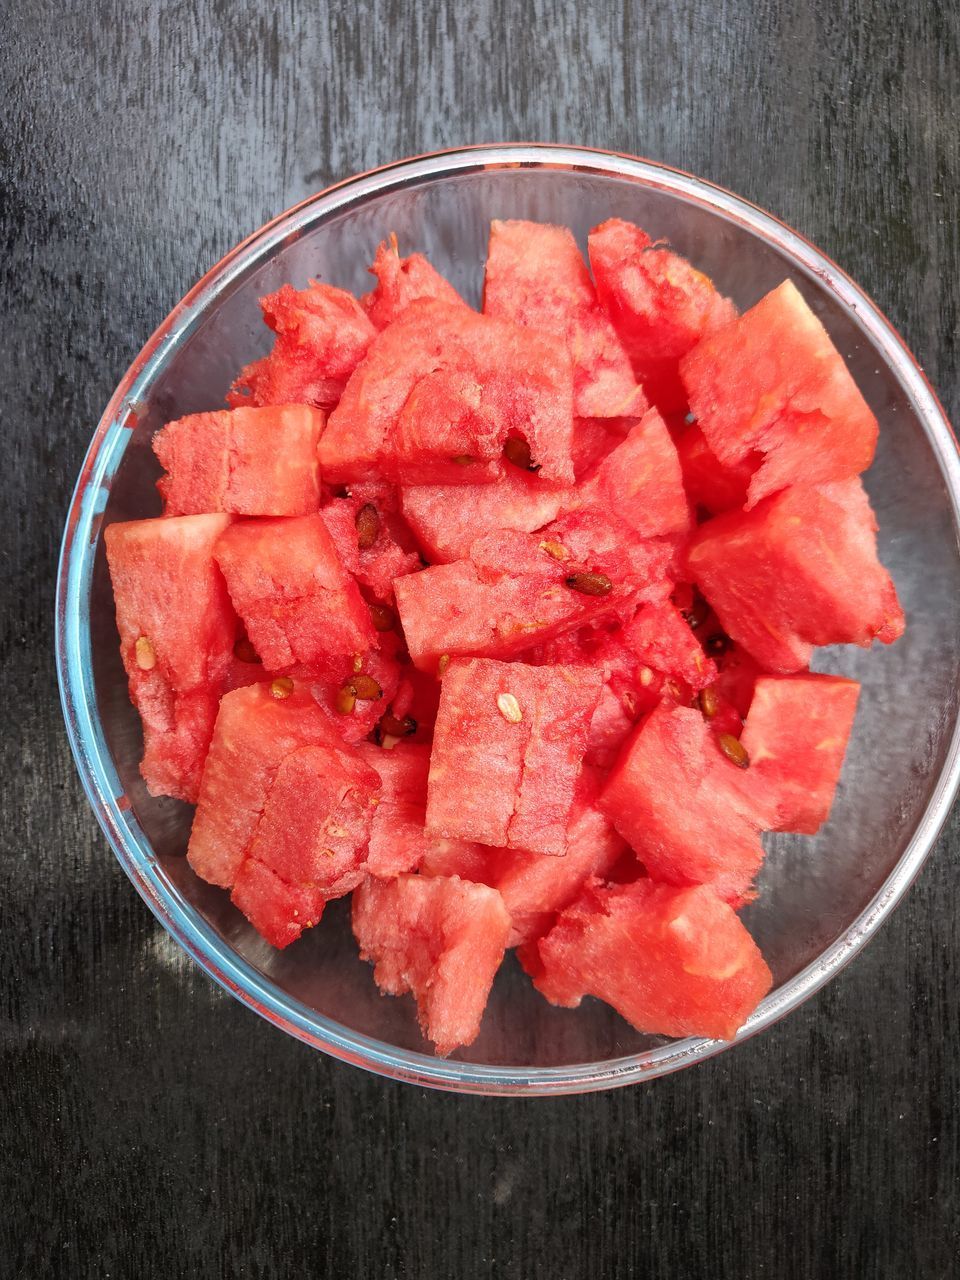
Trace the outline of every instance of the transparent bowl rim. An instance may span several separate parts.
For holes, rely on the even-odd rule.
[[[620,1058],[550,1067],[509,1067],[471,1063],[398,1048],[351,1030],[282,992],[213,930],[161,868],[125,796],[98,718],[92,673],[89,605],[91,578],[104,504],[104,483],[116,472],[139,407],[153,381],[224,291],[271,255],[280,244],[318,222],[379,195],[452,175],[501,168],[572,171],[627,180],[682,197],[742,226],[775,245],[853,310],[899,379],[923,427],[947,484],[956,528],[960,529],[960,458],[950,424],[915,358],[875,304],[842,270],[801,235],[766,212],[722,188],[663,164],[619,153],[555,144],[496,144],[454,149],[402,160],[340,182],[290,208],[239,244],[205,275],[163,321],[127,370],[102,416],[82,466],[66,520],[59,564],[56,603],[56,660],[63,711],[70,743],[86,795],[123,869],[166,930],[219,985],[256,1012],[295,1037],[339,1059],[388,1077],[438,1089],[493,1095],[555,1095],[596,1091],[654,1078],[712,1056],[760,1032],[808,999],[862,949],[910,886],[945,823],[960,782],[960,721],[956,725],[930,801],[906,849],[878,892],[847,930],[809,965],[766,998],[732,1042],[691,1038]]]

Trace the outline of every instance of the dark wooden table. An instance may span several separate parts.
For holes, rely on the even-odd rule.
[[[534,139],[580,142],[659,158],[735,189],[799,227],[861,281],[907,338],[957,421],[960,294],[960,8],[956,2],[652,0],[647,4],[318,2],[227,0],[3,0],[0,4],[0,422],[3,434],[2,632],[3,702],[0,904],[0,1276],[425,1278],[799,1277],[952,1277],[960,1274],[960,932],[956,885],[960,830],[955,819],[906,904],[854,965],[786,1022],[722,1058],[643,1088],[546,1102],[455,1098],[381,1081],[295,1044],[233,1002],[178,953],[122,875],[82,796],[62,728],[52,658],[53,579],[64,510],[91,431],[114,385],[146,336],[201,272],[263,220],[334,179],[403,155],[473,141]]]

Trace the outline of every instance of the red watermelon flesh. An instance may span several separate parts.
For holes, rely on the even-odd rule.
[[[296,681],[290,695],[279,699],[271,693],[269,684],[261,683],[226,693],[222,698],[204,771],[188,851],[188,859],[195,872],[206,881],[230,888],[253,841],[282,760],[304,747],[344,747],[327,713],[317,705],[304,684]]]
[[[666,575],[673,549],[662,541],[637,539],[633,545],[611,522],[577,512],[538,534],[503,533],[482,537],[473,544],[470,559],[435,566],[397,581],[395,588],[398,608],[412,661],[424,670],[435,670],[441,657],[458,654],[509,657],[592,619],[632,609],[641,598],[663,599],[670,591]],[[580,571],[609,572],[612,587],[608,594],[590,595],[567,585]]]
[[[304,403],[330,410],[339,400],[348,379],[361,360],[377,331],[351,293],[312,280],[306,289],[297,292],[287,283],[276,292],[263,298],[260,303],[265,322],[277,335],[272,351],[267,356],[247,366],[233,384],[226,400],[232,407]]]
[[[732,303],[718,293],[711,281],[683,258],[649,237],[642,229],[621,219],[610,219],[592,230],[587,241],[600,302],[607,311],[649,399],[663,412],[684,411],[687,402],[679,374],[679,360],[708,334],[730,323],[738,314]]]
[[[685,490],[692,505],[710,515],[717,515],[732,509],[741,510],[746,504],[750,480],[761,460],[760,454],[750,454],[743,461],[731,466],[723,466],[710,448],[702,432],[695,423],[685,428],[676,438],[676,446],[681,465]]]
[[[497,858],[496,870],[491,882],[501,894],[512,921],[508,946],[517,946],[547,932],[556,914],[572,903],[590,877],[604,877],[626,850],[627,844],[584,793],[574,803],[567,829],[567,852],[562,858],[520,851],[502,851]]]
[[[674,884],[709,883],[722,898],[737,903],[750,894],[750,886],[764,856],[759,834],[766,814],[766,796],[761,786],[725,757],[699,711],[663,702],[650,713],[625,746],[601,794],[600,807],[633,848],[653,879]]]
[[[494,848],[472,841],[455,838],[431,837],[419,869],[419,875],[435,877],[457,877],[474,883],[493,885],[501,858],[509,855],[510,851]]]
[[[322,745],[302,747],[285,756],[277,769],[245,858],[238,870],[232,900],[274,947],[286,946],[319,921],[325,902],[348,894],[366,877],[365,856],[380,780],[378,775],[345,746]],[[261,867],[277,878],[287,895],[270,881],[261,903],[255,887],[263,882]],[[285,914],[283,898],[289,897]]]
[[[341,737],[348,743],[356,743],[369,735],[395,698],[400,686],[401,668],[398,657],[402,650],[402,641],[394,632],[380,636],[380,647],[361,653],[342,655],[333,654],[309,664],[288,668],[285,674],[308,685],[314,699],[328,714]]]
[[[374,977],[382,992],[395,995],[411,992],[416,1000],[421,1029],[442,1056],[471,1043],[477,1036],[493,979],[502,960],[511,921],[499,893],[488,887],[451,878],[404,875],[386,883],[370,877],[353,895],[353,927],[362,958],[375,963]]]
[[[145,750],[141,771],[152,795],[168,794],[193,803],[213,727],[220,690],[231,662],[238,622],[212,551],[231,520],[227,515],[202,515],[115,523],[105,530],[105,546],[113,589],[122,656],[132,698],[144,726]]]
[[[223,512],[251,516],[297,516],[315,512],[321,505],[317,445],[324,423],[323,413],[309,406],[292,404],[194,414],[169,423],[154,436],[153,449],[167,473],[158,483],[167,516]]]
[[[565,634],[525,652],[522,660],[535,664],[581,664],[601,670],[604,681],[601,697],[591,722],[585,762],[609,770],[639,718],[654,708],[662,698],[688,706],[693,695],[716,679],[716,667],[712,659],[707,658],[692,631],[674,606],[669,603],[641,607],[627,622],[607,619]]]
[[[463,302],[459,294],[422,254],[416,253],[400,258],[396,237],[391,235],[389,242],[381,242],[369,271],[378,279],[373,290],[361,297],[360,304],[375,327],[380,331],[394,322],[411,303],[419,299],[432,299],[454,305]]]
[[[216,559],[224,575],[232,601],[258,654],[269,671],[283,670],[294,664],[321,664],[331,655],[364,652],[374,644],[375,636],[369,612],[352,577],[346,572],[321,514],[285,519],[239,520],[223,533],[216,546]]]
[[[432,563],[447,563],[468,557],[473,543],[483,535],[503,531],[532,532],[555,518],[570,490],[545,485],[534,475],[510,466],[499,480],[491,484],[405,486],[402,490],[402,510],[426,557]]]
[[[690,512],[677,451],[663,420],[656,410],[650,410],[599,464],[590,478],[580,483],[571,496],[571,505],[613,514],[616,520],[643,537],[682,535],[690,529]]]
[[[430,749],[428,745],[402,741],[389,749],[367,742],[359,744],[357,749],[364,761],[377,772],[382,781],[382,790],[372,823],[366,869],[372,875],[384,880],[420,868],[421,874],[440,875],[458,874],[465,879],[475,879],[465,871],[468,863],[479,871],[489,858],[489,851],[472,842],[429,836],[425,830],[428,776],[430,765]]]
[[[647,406],[627,356],[610,321],[599,304],[587,267],[571,232],[567,228],[520,220],[492,221],[484,282],[483,313],[565,340],[573,362],[575,412],[585,417],[603,418],[642,413]]]
[[[707,657],[699,640],[679,611],[668,601],[661,604],[643,606],[623,627],[623,641],[642,667],[681,682],[694,694],[713,682],[717,674],[716,663]]]
[[[323,506],[321,513],[345,567],[380,602],[393,603],[393,580],[423,567],[412,532],[399,512],[399,496],[395,487],[384,483],[361,482],[350,486],[345,496],[333,498]]]
[[[203,688],[185,692],[173,692],[156,699],[144,698],[138,706],[144,728],[144,749],[140,770],[150,794],[171,796],[189,803],[196,802],[205,761],[218,710],[219,690],[215,688]]]
[[[527,441],[541,480],[556,484],[571,484],[572,374],[567,352],[537,333],[481,316],[466,307],[422,300],[412,303],[399,318],[377,337],[349,384],[320,441],[320,460],[324,477],[334,482],[350,482],[380,473],[390,479],[402,478],[408,483],[474,483],[491,481],[512,464],[503,460],[502,449],[508,437],[520,435]],[[434,403],[441,398],[445,407],[441,414]],[[431,379],[421,393],[418,388],[423,379]]]
[[[850,478],[865,470],[873,459],[878,431],[877,422],[828,334],[791,281],[786,281],[725,329],[708,337],[683,359],[681,371],[691,408],[710,448],[725,467],[738,467],[758,453],[763,457],[749,484],[748,508],[798,480],[810,485]]]
[[[640,1032],[676,1037],[695,1036],[732,1039],[772,986],[772,976],[756,945],[732,909],[706,887],[678,888],[642,879],[628,885],[588,889],[577,903],[565,912],[548,935],[538,943],[540,971],[533,981],[542,994],[554,1004],[575,1008],[587,994],[603,999]]]
[[[808,666],[813,646],[850,642],[865,647],[875,638],[889,644],[903,633],[904,620],[893,583],[876,556],[876,520],[859,479],[818,486],[796,485],[766,499],[748,513],[728,513],[702,525],[692,539],[687,556],[689,572],[713,608],[725,631],[771,673],[792,673]]]
[[[751,774],[761,780],[773,800],[775,816],[770,829],[814,834],[829,817],[856,709],[860,688],[858,682],[835,676],[809,673],[783,677],[759,677],[740,741],[749,754]]]
[[[505,846],[561,856],[566,850],[566,830],[592,715],[600,695],[601,673],[577,667],[534,667],[526,664],[474,659],[451,662],[444,675],[432,751],[428,791],[427,830],[444,838],[456,837],[498,847]]]
[[[574,417],[571,451],[574,473],[577,482],[589,476],[600,462],[621,442],[638,420],[634,418],[602,418]]]
[[[304,930],[314,927],[319,923],[326,901],[321,891],[308,886],[289,884],[262,863],[248,858],[241,866],[231,893],[231,900],[267,943],[281,950],[299,938]]]
[[[756,682],[763,670],[745,650],[737,646],[732,646],[728,651],[717,658],[716,663],[719,672],[712,686],[720,698],[734,708],[741,720],[746,717],[753,699]]]

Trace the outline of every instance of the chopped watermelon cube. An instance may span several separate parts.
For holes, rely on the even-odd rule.
[[[422,565],[413,535],[399,511],[399,497],[395,487],[384,483],[362,482],[351,486],[345,496],[332,498],[323,508],[321,513],[345,567],[379,602],[393,602],[393,583],[395,579],[419,569]]]
[[[520,220],[492,221],[484,282],[483,313],[565,340],[573,361],[575,413],[587,417],[599,418],[642,413],[647,406],[627,356],[610,321],[599,304],[590,275],[572,233],[567,228]]]
[[[311,280],[307,288],[298,292],[286,283],[277,292],[260,299],[265,322],[278,335],[270,354],[246,367],[233,384],[226,400],[232,407],[305,403],[327,410],[336,405],[351,374],[363,357],[376,331],[352,293]]]
[[[451,304],[462,303],[460,296],[444,277],[438,273],[423,255],[416,253],[400,258],[396,237],[391,235],[389,244],[381,241],[369,271],[378,279],[374,289],[361,297],[360,304],[375,327],[381,330],[392,324],[411,303],[419,299],[432,299]]]
[[[319,447],[322,472],[327,480],[349,482],[379,474],[408,483],[480,483],[492,481],[512,464],[502,456],[508,438],[523,438],[541,480],[558,484],[571,484],[572,372],[567,352],[537,333],[482,316],[464,306],[419,299],[375,339],[328,422]]]
[[[305,747],[344,748],[329,715],[315,703],[306,685],[296,680],[289,695],[278,699],[265,682],[228,692],[222,698],[204,771],[188,849],[188,860],[196,873],[207,881],[230,889],[253,842],[282,761]],[[304,816],[297,810],[297,825]]]
[[[749,482],[747,509],[765,497],[795,483],[815,484],[854,477],[871,465],[878,435],[877,422],[826,331],[794,285],[787,280],[729,326],[703,340],[680,364],[692,411],[711,450],[724,466],[736,468],[760,453],[762,460]]]
[[[381,879],[391,879],[402,873],[420,869],[422,874],[460,875],[465,879],[475,878],[452,868],[456,858],[458,866],[465,866],[467,858],[474,858],[479,868],[488,860],[491,852],[474,843],[452,839],[447,840],[427,834],[425,827],[430,751],[429,745],[403,741],[389,749],[367,742],[358,744],[357,749],[361,757],[381,777],[382,789],[372,823],[366,865],[367,872]],[[440,870],[441,861],[446,869]]]
[[[510,926],[510,917],[497,890],[455,878],[403,875],[387,883],[370,877],[353,896],[353,927],[362,958],[375,963],[374,978],[384,993],[400,995],[410,991],[416,999],[421,1030],[442,1056],[473,1042],[477,1035],[492,983],[503,957]]]
[[[654,408],[635,424],[626,436],[600,463],[589,479],[582,482],[572,494],[575,505],[613,514],[616,520],[642,536],[677,535],[686,533],[690,527],[690,511],[676,447],[659,413]]]
[[[599,300],[606,310],[648,396],[664,412],[684,411],[687,402],[679,374],[679,360],[705,336],[721,328],[737,317],[733,304],[718,293],[711,281],[683,258],[649,237],[642,229],[621,219],[610,219],[592,230],[587,241]]]
[[[447,563],[468,557],[473,543],[483,535],[503,531],[532,532],[555,518],[569,493],[567,489],[548,486],[533,475],[511,466],[499,480],[491,484],[405,486],[402,491],[402,511],[430,563]]]
[[[766,791],[725,756],[699,711],[662,702],[639,726],[626,744],[600,796],[600,806],[629,843],[654,879],[675,884],[710,884],[723,899],[738,903],[750,894],[751,883],[764,858],[760,837],[766,815]]]
[[[813,646],[846,643],[868,646],[874,638],[889,644],[903,633],[904,621],[894,585],[876,555],[876,520],[859,479],[818,486],[796,485],[768,498],[748,513],[731,512],[703,524],[692,538],[687,557],[689,572],[713,608],[726,632],[771,673],[790,673],[808,667]]]
[[[325,902],[351,892],[366,877],[365,856],[380,783],[379,775],[343,744],[326,743],[298,748],[285,755],[276,770],[252,838],[235,878],[232,900],[274,947],[286,946],[319,921]],[[265,882],[260,869],[266,869],[281,884],[266,890],[262,907],[256,889]],[[289,910],[284,918],[284,896]]]
[[[304,930],[314,927],[320,921],[326,900],[321,892],[310,886],[289,884],[261,862],[249,858],[242,865],[231,893],[231,900],[269,944],[281,950],[298,939]]]
[[[425,670],[435,670],[441,657],[458,654],[509,657],[592,619],[634,608],[641,599],[664,599],[670,590],[666,576],[673,548],[661,540],[631,540],[611,522],[579,511],[534,535],[504,532],[479,538],[472,546],[470,559],[435,566],[396,581],[395,588],[398,608],[413,663]],[[610,588],[586,574],[609,574]],[[600,594],[580,589],[597,585]]]
[[[761,459],[759,454],[749,454],[742,462],[729,466],[724,466],[710,448],[702,432],[696,424],[692,424],[677,436],[676,446],[681,465],[685,490],[692,505],[710,515],[717,515],[732,509],[742,509],[746,503],[750,481]]]
[[[223,681],[230,666],[238,624],[213,553],[218,539],[230,523],[230,516],[213,514],[114,523],[105,530],[105,547],[113,589],[123,664],[127,673],[131,698],[141,715],[146,751],[140,768],[151,794],[172,796],[191,802],[195,801]]]
[[[444,675],[432,751],[428,789],[427,830],[433,834],[556,855],[566,851],[566,830],[592,715],[600,695],[601,673],[584,668],[544,667],[477,659],[451,662]]]
[[[676,1037],[695,1036],[731,1039],[771,988],[773,978],[756,945],[733,910],[706,887],[680,889],[642,879],[632,884],[587,890],[580,900],[564,913],[549,934],[538,943],[540,970],[534,985],[554,1004],[575,1008],[586,994],[605,1000],[640,1032]]]
[[[321,505],[317,445],[324,423],[323,413],[309,406],[292,404],[255,408],[244,408],[191,415],[166,424],[153,439],[153,449],[167,473],[157,484],[168,515],[224,512],[250,516],[297,516],[315,512]]]
[[[575,802],[567,828],[566,855],[560,858],[542,854],[504,850],[497,854],[494,873],[491,882],[501,895],[511,918],[511,930],[508,945],[512,947],[526,942],[547,932],[557,914],[573,902],[589,879],[606,876],[627,849],[626,843],[586,794],[581,794]]]
[[[750,757],[750,773],[759,779],[772,799],[774,817],[769,821],[770,829],[814,834],[829,816],[855,714],[860,687],[857,681],[829,675],[807,673],[800,675],[759,678],[740,741]]]
[[[224,575],[231,599],[255,648],[268,670],[277,671],[295,664],[320,664],[331,655],[361,653],[373,645],[375,636],[370,615],[357,586],[344,567],[321,514],[285,519],[240,520],[224,531],[216,546],[216,558]]]

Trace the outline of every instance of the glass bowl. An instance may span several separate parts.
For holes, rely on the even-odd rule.
[[[493,216],[568,224],[583,243],[591,225],[619,215],[672,242],[743,308],[785,278],[791,278],[827,327],[881,423],[878,458],[865,480],[880,520],[880,555],[896,581],[908,619],[907,635],[892,648],[823,650],[819,666],[861,679],[864,691],[834,810],[818,837],[770,837],[757,900],[744,915],[774,972],[775,987],[736,1039],[756,1034],[811,995],[860,949],[901,898],[933,845],[957,789],[960,638],[960,558],[957,551],[960,466],[951,428],[916,363],[879,310],[830,260],[776,219],[721,189],[655,163],[578,148],[522,145],[470,148],[402,162],[349,180],[310,198],[250,237],[207,274],[165,320],[126,373],[99,423],[77,484],[63,540],[57,599],[57,657],[65,720],[79,771],[94,811],[126,873],[169,933],[228,991],[287,1032],[343,1060],[420,1085],[493,1094],[551,1094],[597,1090],[655,1077],[715,1054],[727,1045],[701,1039],[671,1041],[639,1034],[596,1000],[575,1011],[553,1009],[535,993],[511,956],[498,975],[479,1040],[445,1060],[434,1057],[418,1033],[412,999],[382,998],[352,941],[347,903],[332,903],[321,925],[284,953],[260,941],[223,892],[197,880],[184,859],[191,810],[175,801],[149,797],[137,770],[143,742],[121,665],[101,533],[108,522],[159,514],[151,436],[165,420],[219,405],[235,372],[269,345],[256,299],[288,280],[301,287],[313,276],[359,292],[370,286],[365,270],[380,239],[395,231],[403,252],[422,250],[468,299],[478,304],[488,225]]]

